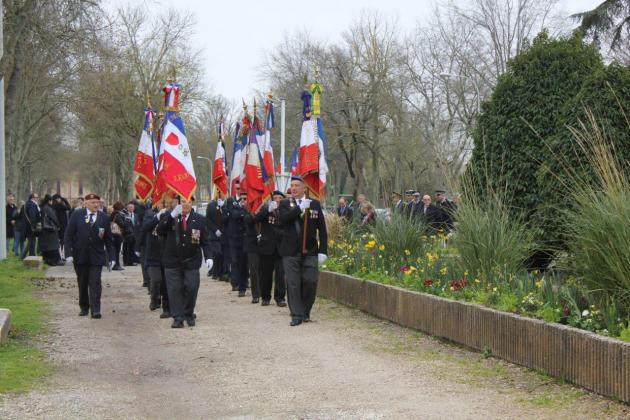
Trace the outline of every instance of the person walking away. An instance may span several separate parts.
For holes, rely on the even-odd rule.
[[[58,220],[56,211],[53,207],[53,200],[51,196],[47,194],[40,204],[42,224],[42,231],[39,238],[39,242],[40,250],[44,261],[48,266],[65,265],[61,260],[59,249],[60,249],[59,236],[60,224]]]
[[[291,316],[290,326],[297,326],[310,320],[310,313],[316,297],[318,274],[318,264],[323,264],[327,257],[327,235],[324,215],[319,201],[308,199],[305,194],[305,185],[300,177],[293,177],[291,183],[291,191],[292,197],[281,201],[279,205],[279,218],[282,225],[282,240],[278,251],[282,257],[287,282],[288,300]]]
[[[423,204],[422,206],[420,215],[425,226],[425,233],[428,235],[436,235],[440,222],[440,210],[436,206],[432,204],[432,200],[430,195],[424,195],[422,199]]]
[[[206,219],[192,210],[192,201],[181,197],[180,202],[172,211],[166,211],[160,215],[157,231],[159,235],[165,237],[163,252],[163,261],[170,309],[174,319],[171,328],[184,328],[184,319],[190,328],[196,325],[195,307],[200,283],[200,269],[202,262],[202,253],[208,270],[212,269],[213,257]]]
[[[272,200],[267,204],[263,205],[254,218],[254,222],[260,225],[260,234],[258,238],[258,252],[260,260],[260,293],[262,301],[261,305],[266,306],[270,305],[272,285],[274,290],[274,299],[278,307],[286,307],[285,295],[286,293],[286,285],[282,263],[282,259],[278,252],[278,248],[281,241],[282,230],[279,224],[278,213],[278,207],[280,202],[285,199],[285,195],[280,191],[274,191],[272,195]]]
[[[113,243],[115,256],[114,257],[115,264],[112,270],[119,271],[124,270],[120,263],[120,256],[124,238],[123,234],[125,227],[125,215],[123,214],[124,206],[123,202],[117,201],[112,205],[111,224],[111,229],[113,237]]]
[[[454,227],[455,215],[457,211],[457,206],[454,202],[447,198],[445,190],[436,190],[436,206],[440,211],[440,228],[446,235],[455,228]]]
[[[14,232],[14,228],[16,223],[16,219],[18,212],[17,207],[15,203],[15,197],[12,193],[7,196],[7,201],[5,213],[6,221],[6,246],[7,254],[9,253],[11,245],[11,240],[15,238]]]
[[[90,310],[92,319],[101,319],[101,300],[102,286],[101,282],[102,266],[109,264],[110,268],[115,264],[114,260],[113,237],[111,230],[110,217],[98,210],[100,199],[98,195],[92,193],[85,195],[85,209],[76,209],[72,214],[67,227],[64,241],[69,255],[66,260],[73,263],[77,278],[79,293],[80,316],[86,316]]]
[[[36,244],[37,238],[42,231],[41,216],[40,208],[37,201],[39,198],[38,194],[32,192],[27,200],[23,214],[26,224],[26,233],[27,245],[22,255],[24,259],[27,255],[32,256],[36,255],[37,248]]]
[[[68,201],[63,197],[59,194],[55,194],[52,196],[53,204],[52,206],[55,211],[59,224],[59,228],[58,235],[62,260],[63,261],[65,257],[64,242],[64,236],[68,221],[68,215],[71,209]]]

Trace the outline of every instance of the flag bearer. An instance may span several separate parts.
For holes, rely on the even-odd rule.
[[[324,216],[320,202],[316,200],[307,199],[305,185],[301,177],[293,177],[291,183],[291,198],[280,201],[278,217],[282,226],[282,240],[279,247],[279,253],[282,257],[287,283],[289,310],[291,314],[291,326],[296,326],[310,321],[310,313],[316,297],[318,274],[318,264],[324,263],[327,257],[327,234]]]

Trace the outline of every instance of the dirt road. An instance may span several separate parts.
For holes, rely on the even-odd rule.
[[[628,407],[557,382],[550,378],[434,340],[419,333],[397,327],[328,301],[319,301],[313,313],[314,322],[291,328],[286,307],[251,305],[249,297],[239,298],[226,285],[203,276],[197,307],[197,327],[171,330],[169,320],[158,319],[158,312],[148,312],[148,298],[137,268],[127,268],[124,272],[105,273],[101,321],[78,316],[76,281],[70,267],[51,268],[48,274],[56,279],[48,281],[42,291],[51,305],[50,333],[41,345],[49,352],[56,372],[38,389],[27,394],[0,397],[0,418],[169,418],[299,418],[312,419],[449,418],[625,418]]]

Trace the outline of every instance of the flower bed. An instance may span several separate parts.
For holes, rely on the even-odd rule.
[[[620,319],[614,305],[598,307],[588,293],[574,278],[559,278],[554,275],[524,272],[515,274],[506,270],[495,269],[492,276],[475,276],[460,268],[456,250],[449,247],[447,238],[443,236],[426,237],[412,248],[401,248],[401,243],[392,240],[379,242],[374,234],[366,233],[346,241],[329,241],[329,257],[325,269],[407,289],[452,299],[480,304],[494,309],[567,325],[604,335],[630,341],[630,328],[627,321]]]

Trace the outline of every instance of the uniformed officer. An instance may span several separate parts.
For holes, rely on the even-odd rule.
[[[72,262],[77,276],[79,295],[80,316],[86,316],[91,310],[91,318],[96,319],[101,319],[101,296],[102,288],[101,279],[102,267],[109,263],[111,269],[115,262],[113,238],[110,226],[110,218],[104,212],[97,210],[101,199],[96,194],[90,193],[85,196],[85,208],[75,210],[72,214],[66,230],[64,242],[68,253],[67,261]]]
[[[165,211],[160,216],[157,230],[158,234],[165,237],[163,253],[163,261],[170,308],[173,319],[172,328],[182,328],[185,320],[189,327],[194,327],[196,316],[194,312],[200,281],[200,269],[202,261],[202,250],[208,270],[212,269],[213,261],[213,253],[211,245],[211,238],[209,234],[205,217],[194,212],[192,208],[192,201],[181,197],[180,202],[172,211]]]
[[[158,218],[158,213],[165,207],[163,201],[156,202],[154,207],[146,210],[143,217],[142,232],[146,244],[144,254],[144,260],[150,280],[149,284],[150,300],[149,310],[153,311],[162,307],[162,312],[159,318],[168,318],[171,316],[163,264],[162,260],[163,238],[157,234]]]
[[[280,201],[278,217],[282,226],[282,239],[279,249],[279,253],[282,257],[287,282],[288,300],[291,316],[291,326],[296,326],[310,321],[310,313],[316,297],[318,274],[318,264],[324,263],[327,257],[327,235],[324,215],[319,201],[308,199],[305,193],[305,185],[300,177],[293,177],[291,183],[291,198]]]
[[[221,252],[215,255],[213,269],[207,274],[217,280],[226,281],[230,281],[230,266],[229,249],[226,231],[228,220],[225,201],[220,195],[216,200],[212,200],[207,206],[206,215],[210,232],[213,232],[218,239],[221,248]]]
[[[436,206],[440,211],[440,224],[439,228],[443,230],[446,234],[454,229],[454,223],[455,215],[457,211],[457,205],[452,201],[446,197],[446,191],[441,189],[436,190]]]
[[[260,224],[254,221],[254,217],[248,204],[244,204],[247,202],[247,196],[245,194],[241,196],[241,204],[245,210],[243,221],[245,226],[245,232],[243,244],[243,250],[247,255],[247,260],[249,276],[249,281],[252,297],[251,304],[258,304],[260,300],[260,257],[258,251],[258,237],[260,233]]]
[[[247,197],[246,192],[240,193],[239,191],[237,198],[231,200],[228,204],[228,210],[229,220],[227,232],[230,251],[231,273],[231,282],[233,291],[238,291],[238,297],[245,297],[248,281],[248,267],[247,254],[244,250],[244,242],[245,228],[244,217],[246,213]]]
[[[278,252],[279,245],[282,238],[282,232],[278,218],[278,210],[279,204],[286,196],[280,191],[274,191],[272,194],[272,201],[262,206],[254,218],[254,222],[258,224],[260,233],[258,237],[258,253],[260,256],[260,293],[262,301],[261,305],[266,306],[270,305],[272,285],[274,286],[274,299],[277,305],[281,307],[286,307],[285,295],[286,291],[286,285],[282,260]],[[274,272],[275,274],[275,285],[274,282]]]

